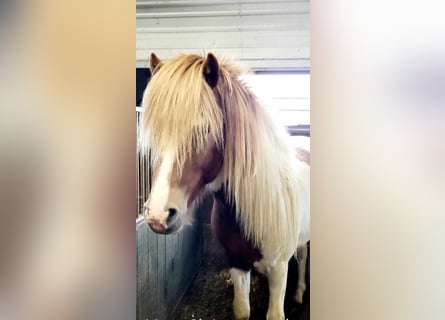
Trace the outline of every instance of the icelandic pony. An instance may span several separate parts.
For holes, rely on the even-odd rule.
[[[161,61],[152,52],[150,63],[153,75],[144,93],[142,105],[144,109],[140,135],[143,146],[150,148],[153,171],[153,185],[149,198],[145,204],[144,218],[154,232],[166,234],[179,232],[183,226],[191,221],[190,210],[206,192],[213,194],[212,225],[217,237],[225,249],[232,268],[230,272],[234,285],[234,313],[236,319],[248,319],[250,315],[249,297],[250,283],[250,270],[254,267],[268,277],[270,295],[267,319],[284,319],[284,299],[289,259],[297,253],[297,247],[301,248],[302,258],[306,262],[306,244],[309,239],[309,164],[295,157],[295,150],[290,148],[284,127],[277,126],[253,93],[239,78],[245,71],[234,62],[222,59],[218,60],[211,52],[205,57],[194,55],[181,55],[171,60]],[[301,302],[304,286],[304,279],[299,272],[303,286],[299,285],[295,299]]]

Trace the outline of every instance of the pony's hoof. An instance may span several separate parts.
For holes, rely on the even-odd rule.
[[[305,285],[300,285],[297,289],[295,295],[294,294],[294,299],[297,303],[302,304],[303,302],[303,297],[306,287]]]
[[[268,320],[284,320],[285,318],[284,313],[280,312],[278,312],[272,313],[268,312],[266,318]]]
[[[232,286],[233,284],[233,282],[231,278],[229,270],[225,269],[226,270],[222,270],[219,274],[219,277],[225,280],[227,287]]]
[[[297,292],[294,297],[294,299],[297,303],[302,304],[303,302],[303,293],[299,292]]]
[[[248,320],[250,317],[250,307],[249,305],[241,304],[234,303],[233,308],[234,314],[234,318],[237,320]]]
[[[240,316],[239,314],[239,316],[235,315],[235,320],[248,320],[250,319],[250,315],[244,315]]]

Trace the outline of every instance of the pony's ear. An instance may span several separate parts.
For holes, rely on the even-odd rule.
[[[212,89],[213,88],[217,85],[219,74],[219,67],[218,62],[216,58],[212,53],[208,53],[207,58],[204,65],[204,76],[206,81],[209,85]]]
[[[154,54],[156,53],[151,53],[150,58],[150,67],[152,75],[154,75],[162,65],[162,63],[160,59]]]

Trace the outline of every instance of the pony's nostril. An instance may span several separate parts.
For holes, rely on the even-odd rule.
[[[174,218],[177,214],[177,209],[173,208],[169,208],[168,211],[168,218],[170,219]]]

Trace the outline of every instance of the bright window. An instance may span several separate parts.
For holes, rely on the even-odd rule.
[[[294,128],[304,126],[309,128],[310,122],[310,73],[294,73],[292,74],[254,74],[243,76],[243,79],[264,103],[266,107],[270,108],[272,115],[276,116],[279,122],[286,126]],[[292,136],[292,142],[297,146],[306,146],[309,150],[309,141],[306,137],[296,136]]]

